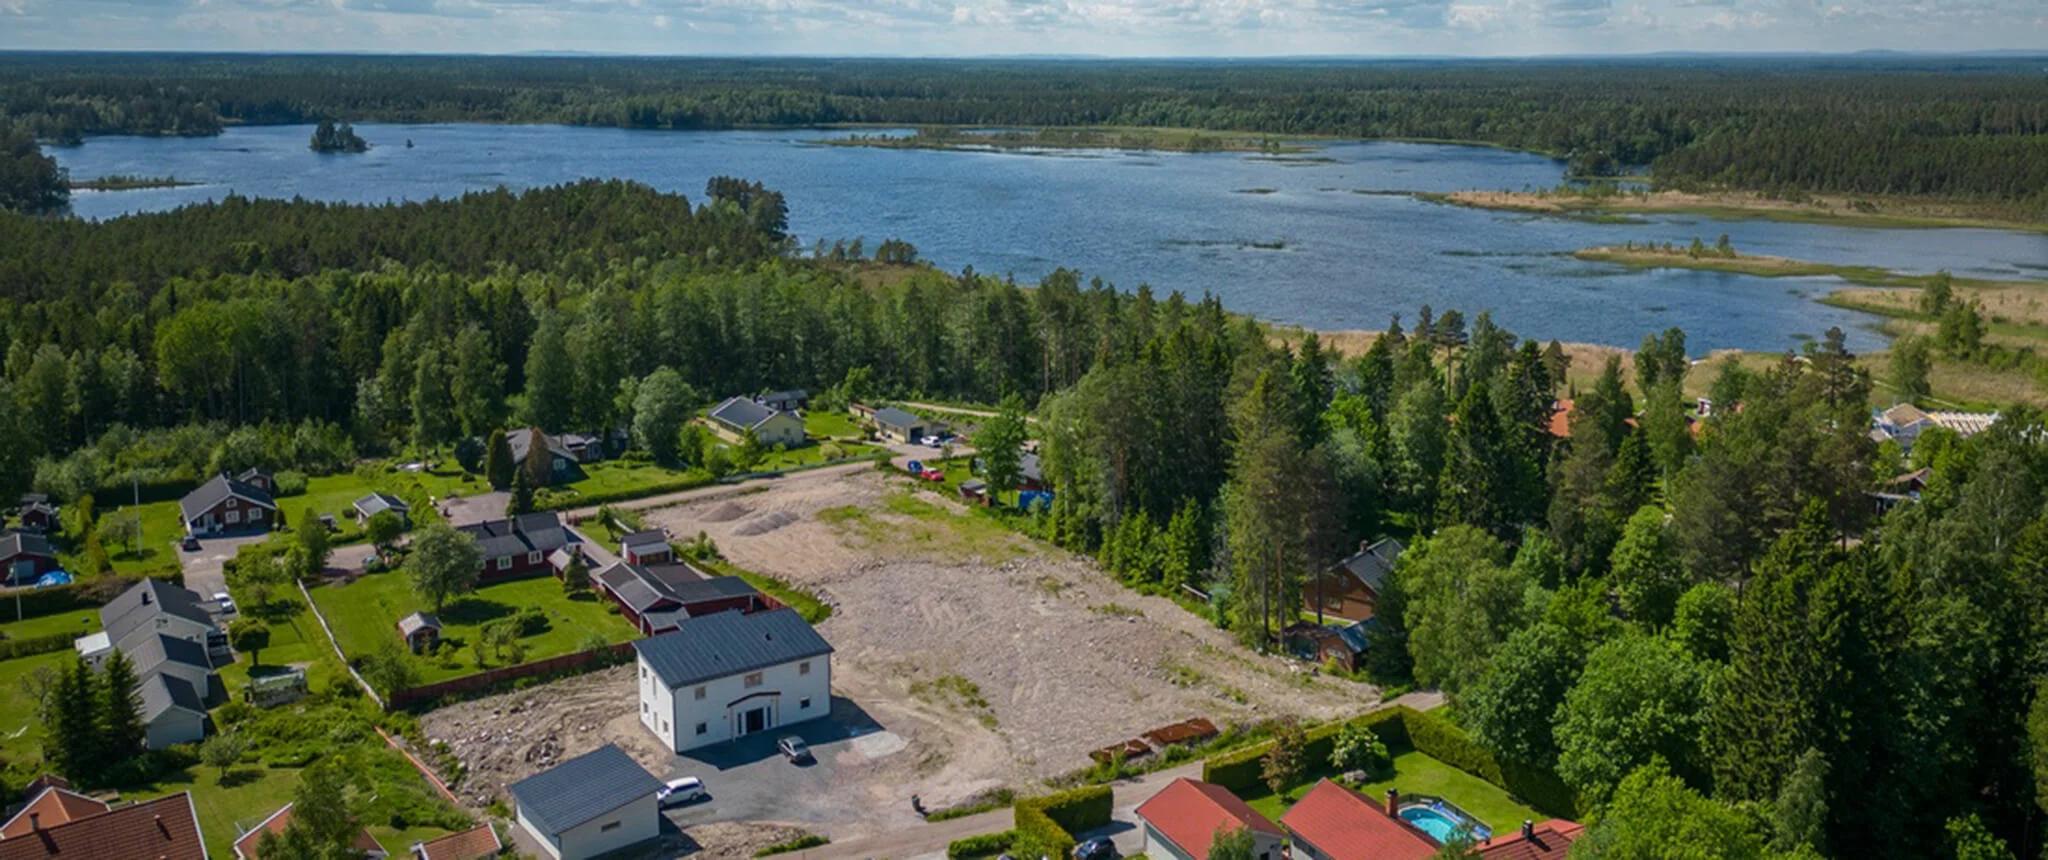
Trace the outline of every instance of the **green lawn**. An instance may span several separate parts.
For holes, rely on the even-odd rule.
[[[75,656],[73,650],[66,650],[0,662],[0,758],[13,765],[40,759],[41,739],[33,700],[24,689],[23,682],[39,669],[59,670]]]
[[[220,858],[234,857],[232,844],[244,828],[252,827],[292,799],[299,780],[300,768],[270,768],[250,761],[230,770],[224,785],[217,769],[198,765],[134,793],[138,800],[184,791],[191,791],[209,856]],[[399,830],[389,827],[389,822],[367,822],[370,831],[392,856],[405,856],[412,843],[444,835],[450,831],[429,825]]]
[[[444,625],[443,646],[438,656],[410,656],[422,684],[469,675],[479,670],[471,646],[484,622],[508,616],[525,607],[539,607],[550,622],[545,631],[522,638],[525,662],[581,651],[594,636],[610,644],[635,638],[638,631],[594,596],[572,599],[564,595],[559,581],[551,577],[537,577],[486,586],[447,605],[438,616]],[[352,658],[377,652],[386,642],[397,643],[396,621],[411,612],[431,609],[412,589],[411,581],[403,571],[369,575],[352,583],[320,585],[311,592],[345,652]],[[501,663],[494,659],[486,668],[497,668]]]
[[[129,505],[110,510],[99,510],[98,517],[103,523],[111,513],[133,510],[140,515],[141,534],[138,543],[106,547],[115,572],[128,575],[142,574],[153,570],[177,567],[173,542],[183,534],[177,500],[166,500],[137,506]]]
[[[49,615],[0,623],[0,638],[13,639],[24,639],[60,633],[69,633],[75,636],[83,636],[101,629],[98,609],[80,609]],[[13,617],[13,606],[7,602],[0,602],[0,617],[9,618]]]
[[[272,607],[261,613],[245,608],[246,613],[260,616],[270,632],[269,644],[256,654],[238,653],[235,663],[219,668],[219,674],[231,699],[239,699],[251,675],[292,666],[306,669],[309,690],[317,692],[332,689],[334,685],[354,683],[341,666],[316,619],[305,606],[303,598],[293,589],[274,597]],[[248,607],[248,603],[239,589],[234,589],[237,601]]]
[[[1371,800],[1380,801],[1390,787],[1406,795],[1427,795],[1444,799],[1464,810],[1498,833],[1511,833],[1523,820],[1542,821],[1549,817],[1516,801],[1504,790],[1419,752],[1409,751],[1394,756],[1394,776],[1390,779],[1352,787]],[[1312,774],[1309,779],[1279,795],[1269,793],[1244,798],[1250,806],[1276,822],[1285,811],[1322,777],[1333,776],[1326,768]]]
[[[729,576],[738,576],[757,590],[794,609],[810,624],[819,624],[831,616],[832,608],[811,592],[777,578],[738,567],[722,560],[693,562],[715,574]]]
[[[806,433],[810,436],[824,438],[860,438],[864,436],[864,429],[847,413],[842,411],[820,410],[806,411],[804,416]]]
[[[615,501],[683,490],[710,483],[711,475],[701,470],[675,470],[647,461],[613,460],[583,466],[585,478],[568,484],[544,489],[539,495],[537,506],[543,509],[558,509],[598,503],[584,500]]]

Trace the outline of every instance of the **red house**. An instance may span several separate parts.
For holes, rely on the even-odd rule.
[[[483,559],[482,582],[500,581],[556,572],[550,557],[558,551],[577,543],[555,512],[542,512],[459,527],[458,530],[469,534],[477,541]]]
[[[33,493],[21,497],[17,510],[20,526],[24,530],[39,532],[47,532],[57,529],[59,520],[59,510],[45,494]]]
[[[739,577],[706,575],[688,564],[646,566],[623,562],[605,568],[593,578],[598,588],[618,605],[623,615],[648,637],[674,630],[686,619],[726,611],[755,612],[780,607],[778,603],[763,595]]]
[[[0,535],[0,574],[8,585],[19,585],[33,583],[44,574],[58,569],[57,559],[47,539],[36,532],[10,531]]]
[[[621,542],[621,556],[627,563],[635,565],[663,565],[675,562],[675,556],[665,531],[658,529],[650,529],[626,535]]]
[[[212,535],[230,532],[263,532],[282,524],[279,509],[268,490],[222,473],[180,499],[181,517],[189,535]]]
[[[1439,844],[1424,832],[1399,816],[1399,795],[1391,790],[1384,806],[1331,780],[1323,779],[1283,816],[1280,822],[1289,833],[1296,848],[1296,854],[1317,860],[1428,860],[1438,854]]]
[[[1583,825],[1560,819],[1537,824],[1525,820],[1516,836],[1486,840],[1476,846],[1483,860],[1566,860],[1572,846],[1584,832]]]

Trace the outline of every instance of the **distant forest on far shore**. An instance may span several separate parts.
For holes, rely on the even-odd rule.
[[[0,114],[48,141],[74,143],[96,134],[211,135],[232,124],[288,124],[336,121],[556,123],[646,129],[705,129],[843,124],[1166,127],[1289,135],[1472,142],[1554,154],[1583,176],[1651,170],[1663,187],[1924,196],[2015,204],[2023,212],[2048,213],[2048,81],[2038,57],[1832,57],[1419,61],[1118,61],[600,58],[0,53]]]

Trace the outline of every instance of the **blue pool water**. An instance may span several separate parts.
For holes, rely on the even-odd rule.
[[[1448,811],[1429,806],[1416,805],[1400,809],[1399,814],[1402,819],[1422,830],[1439,843],[1446,843],[1467,826],[1460,816]],[[1469,837],[1477,839],[1486,838],[1485,828],[1475,822],[1470,825]]]

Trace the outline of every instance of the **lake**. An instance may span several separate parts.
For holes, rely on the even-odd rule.
[[[677,132],[543,126],[361,125],[356,130],[375,147],[361,156],[311,153],[308,126],[234,128],[217,138],[102,138],[52,152],[77,180],[119,174],[178,177],[199,186],[73,194],[73,212],[94,219],[173,208],[230,194],[362,202],[422,199],[502,186],[519,189],[594,177],[625,178],[699,198],[708,178],[723,174],[758,180],[786,194],[799,241],[902,238],[941,267],[1012,275],[1027,283],[1062,265],[1125,287],[1216,294],[1231,310],[1322,329],[1381,328],[1395,312],[1410,320],[1419,306],[1492,313],[1498,322],[1524,336],[1634,346],[1650,331],[1681,326],[1695,355],[1719,348],[1779,350],[1840,325],[1856,350],[1881,347],[1876,318],[1816,303],[1840,282],[1830,278],[1779,279],[1675,270],[1639,272],[1571,259],[1570,252],[1601,243],[1713,241],[1724,232],[1741,252],[1992,278],[2042,277],[2048,270],[2048,235],[1974,229],[1902,230],[1661,216],[1620,224],[1477,210],[1428,203],[1400,193],[1554,186],[1564,175],[1561,161],[1487,148],[1382,142],[1334,144],[1302,155],[1184,154],[1097,151],[967,152],[821,146],[843,132],[819,130]]]

